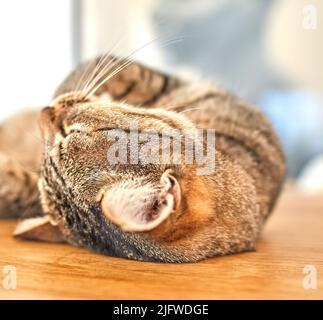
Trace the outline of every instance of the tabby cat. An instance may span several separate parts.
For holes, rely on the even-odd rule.
[[[103,254],[145,261],[174,262],[191,262],[215,256],[254,250],[256,240],[279,195],[285,175],[285,161],[281,146],[271,126],[259,110],[248,105],[219,87],[208,83],[192,84],[164,74],[131,61],[105,55],[82,64],[66,78],[58,88],[50,105],[44,108],[40,113],[32,112],[21,114],[9,120],[0,127],[0,218],[20,218],[14,236],[19,238],[58,242],[65,242]],[[109,163],[107,150],[112,143],[107,137],[109,130],[120,129],[127,133],[131,131],[130,120],[136,121],[139,130],[153,130],[160,134],[166,129],[187,130],[194,132],[199,129],[212,129],[215,134],[215,171],[206,175],[198,175],[196,163],[175,162],[143,163]]]

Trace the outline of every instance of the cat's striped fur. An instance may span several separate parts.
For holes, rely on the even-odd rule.
[[[51,105],[43,110],[40,118],[43,140],[43,153],[39,184],[42,207],[34,203],[38,193],[35,184],[35,173],[17,164],[3,165],[0,170],[0,215],[49,215],[67,242],[104,254],[149,261],[178,262],[195,261],[209,257],[254,249],[256,240],[266,219],[273,208],[282,186],[285,173],[285,163],[280,144],[271,126],[260,112],[222,89],[210,84],[190,84],[135,63],[128,64],[116,58],[105,59],[105,64],[112,62],[114,67],[123,66],[118,73],[89,95],[81,92],[74,92],[78,83],[83,84],[82,77],[103,61],[99,58],[77,68],[60,86]],[[169,164],[108,166],[106,130],[110,128],[122,128],[128,130],[128,119],[138,119],[141,129],[152,128],[160,132],[165,128],[213,128],[216,133],[216,171],[207,176],[197,176],[195,165],[175,165]],[[133,183],[137,199],[124,199],[126,205],[132,201],[140,201],[140,188],[154,184],[158,189],[164,172],[171,172],[169,179],[176,182],[180,198],[173,211],[164,221],[154,228],[140,232],[125,232],[105,209],[108,191],[118,192],[116,186],[125,181]],[[8,161],[1,143],[8,138],[0,131],[1,161]],[[113,101],[109,102],[97,100],[101,94],[108,94]],[[6,211],[6,204],[14,198],[8,194],[15,194],[15,199],[10,210]],[[107,75],[97,73],[97,83]],[[38,155],[36,151],[34,168],[38,166]],[[10,179],[16,179],[16,186],[12,184]],[[20,176],[28,177],[25,182]]]

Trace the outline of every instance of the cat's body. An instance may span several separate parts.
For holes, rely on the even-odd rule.
[[[82,65],[64,81],[55,94],[56,100],[41,113],[42,138],[44,142],[42,166],[39,165],[41,140],[34,138],[34,146],[22,140],[23,147],[28,145],[29,154],[22,155],[23,148],[17,144],[11,146],[4,126],[0,130],[0,159],[3,163],[0,170],[0,217],[5,215],[28,216],[49,215],[53,228],[57,225],[62,236],[54,238],[85,247],[97,252],[140,260],[174,262],[195,261],[209,257],[254,249],[255,242],[267,217],[272,210],[282,186],[285,172],[284,157],[278,140],[270,125],[259,111],[245,104],[225,91],[209,84],[188,84],[136,64],[131,64],[96,90],[96,96],[107,93],[113,101],[103,102],[83,96],[79,93],[71,94],[84,72],[101,62],[97,60],[92,65]],[[138,120],[140,129],[153,129],[159,132],[166,128],[175,128],[180,130],[200,128],[216,130],[216,165],[213,174],[200,176],[196,174],[196,166],[183,164],[138,165],[106,166],[107,130],[113,128],[129,130],[128,120]],[[37,114],[27,115],[23,129],[15,131],[15,136],[22,136],[34,130]],[[31,238],[51,240],[49,236],[24,230],[16,233]],[[142,205],[142,201],[150,201],[150,190],[155,190],[151,196],[154,213],[156,218],[147,218],[147,205]],[[37,170],[40,175],[39,187],[41,195],[42,210],[37,202]],[[11,128],[22,119],[16,118],[5,125]],[[13,204],[7,213],[5,207],[9,200]],[[162,193],[164,203],[159,202]],[[9,165],[8,157],[14,160]],[[126,102],[129,107],[119,102]],[[5,151],[11,149],[10,154]]]

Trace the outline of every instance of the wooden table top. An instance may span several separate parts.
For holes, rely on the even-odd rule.
[[[0,299],[111,299],[286,299],[323,299],[323,196],[306,196],[287,193],[283,195],[274,213],[270,219],[257,246],[258,251],[223,257],[219,257],[193,264],[165,264],[138,262],[93,254],[83,249],[61,244],[50,244],[16,240],[11,237],[15,221],[0,221]],[[13,290],[4,290],[2,283],[6,276],[4,272],[7,265],[15,265],[17,276],[17,288]],[[316,271],[317,289],[305,289],[303,285],[304,277],[311,277],[313,286]],[[307,275],[302,272],[305,265],[310,265],[311,274]]]

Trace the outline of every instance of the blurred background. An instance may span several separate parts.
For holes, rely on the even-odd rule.
[[[323,0],[125,0],[13,0],[0,2],[0,37],[1,41],[0,62],[1,103],[0,108],[0,121],[4,120],[15,112],[28,107],[39,108],[49,102],[56,87],[69,71],[81,61],[109,50],[119,55],[128,55],[136,51],[135,58],[158,69],[195,80],[205,79],[214,81],[263,110],[271,120],[282,141],[288,161],[288,174],[293,185],[304,192],[323,192]]]

